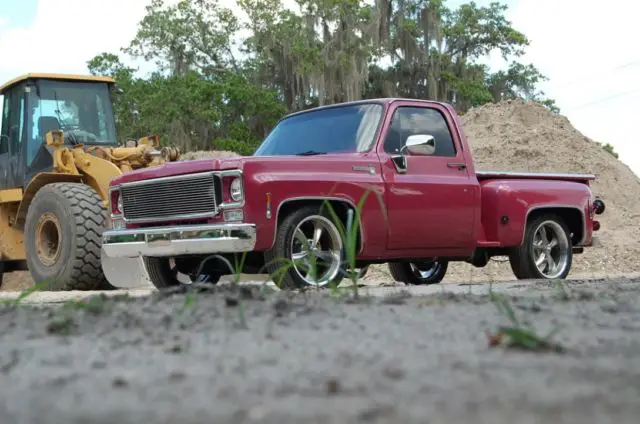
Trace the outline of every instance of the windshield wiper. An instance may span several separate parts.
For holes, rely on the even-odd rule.
[[[326,152],[321,152],[310,150],[309,151],[298,153],[295,155],[302,156],[309,156],[326,154]]]

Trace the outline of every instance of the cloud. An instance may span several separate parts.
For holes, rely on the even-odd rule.
[[[5,58],[11,58],[0,63],[0,80],[5,81],[23,73],[32,72],[40,72],[81,73],[86,72],[86,62],[97,54],[104,51],[116,52],[130,41],[135,35],[137,23],[143,17],[148,0],[111,0],[107,2],[100,0],[39,0],[35,16],[27,26],[6,28],[0,31],[0,50]]]
[[[9,23],[9,19],[3,16],[0,16],[0,28],[7,25]]]

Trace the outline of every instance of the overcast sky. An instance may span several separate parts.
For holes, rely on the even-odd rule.
[[[540,86],[559,106],[575,127],[589,137],[598,141],[612,144],[624,162],[640,176],[640,139],[635,121],[640,101],[640,27],[636,21],[637,9],[630,0],[607,0],[606,6],[590,7],[580,0],[503,0],[509,7],[507,17],[517,29],[525,33],[532,42],[524,61],[534,63],[551,80]],[[28,72],[58,72],[87,73],[86,61],[102,51],[116,52],[134,37],[137,23],[144,15],[144,8],[149,0],[0,0],[0,82],[4,82],[20,74]],[[502,66],[500,58],[487,58],[488,62],[495,68]],[[487,5],[491,0],[475,0],[478,5]],[[462,4],[462,0],[448,0],[449,5]],[[224,3],[233,4],[233,0],[225,0]]]

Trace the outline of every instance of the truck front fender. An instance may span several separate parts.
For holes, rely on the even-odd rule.
[[[351,208],[354,212],[354,219],[356,218],[355,214],[357,207],[352,200],[340,197],[314,196],[302,196],[300,197],[293,197],[285,199],[279,203],[276,209],[276,218],[272,233],[273,233],[269,247],[270,249],[274,245],[277,235],[278,228],[280,223],[289,211],[297,209],[303,205],[314,204],[320,206],[327,202],[331,205],[336,214],[341,220],[343,225],[346,227],[347,210]],[[361,252],[364,245],[364,226],[361,218],[359,221],[359,231],[357,245],[357,251]]]

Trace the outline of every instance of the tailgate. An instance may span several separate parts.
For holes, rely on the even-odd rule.
[[[596,176],[592,174],[564,173],[546,173],[524,172],[513,172],[491,171],[479,171],[475,173],[479,181],[494,179],[520,179],[543,180],[559,180],[579,182],[589,185],[589,181],[595,180]]]

